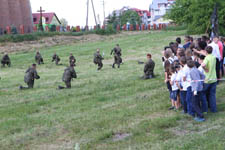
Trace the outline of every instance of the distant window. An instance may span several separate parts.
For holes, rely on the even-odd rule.
[[[37,18],[33,18],[33,22],[36,22],[37,20]]]

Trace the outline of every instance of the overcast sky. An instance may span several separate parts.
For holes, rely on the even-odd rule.
[[[84,26],[86,23],[86,1],[88,0],[29,0],[31,1],[32,11],[35,12],[42,6],[45,11],[48,12],[55,12],[57,15],[59,19],[64,18],[68,21],[70,25],[75,25],[73,26],[79,25]],[[121,7],[126,6],[135,7],[136,8],[149,10],[149,6],[152,0],[105,0],[105,8],[106,16],[113,11],[113,10],[123,8]],[[103,10],[102,1],[104,0],[93,0],[94,2],[95,7],[96,11],[96,15],[100,15],[100,20],[102,23],[103,19]],[[92,10],[90,6],[89,21],[89,25],[94,25],[94,16]]]

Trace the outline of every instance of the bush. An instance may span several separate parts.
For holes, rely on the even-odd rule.
[[[168,31],[176,31],[187,30],[187,26],[185,25],[178,25],[174,26],[168,26],[163,30]]]
[[[108,24],[110,25],[107,25],[106,29],[98,29],[96,30],[96,34],[103,35],[107,35],[116,34],[117,33],[115,29],[114,29],[112,24]]]
[[[93,34],[96,32],[94,31],[90,31],[86,32],[39,32],[28,34],[20,35],[22,34],[16,34],[6,35],[0,36],[0,42],[15,42],[32,41],[39,40],[40,38],[47,37],[51,37],[59,35],[70,36],[81,36],[87,34]]]

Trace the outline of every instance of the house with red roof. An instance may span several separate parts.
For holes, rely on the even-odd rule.
[[[136,11],[141,18],[143,24],[148,25],[149,24],[151,20],[149,19],[151,19],[151,15],[150,11],[146,10],[143,10],[135,8],[131,8],[130,10]]]
[[[42,13],[42,20],[44,28],[46,26],[48,26],[50,29],[52,25],[53,25],[57,26],[61,24],[61,23],[57,16],[54,12],[50,12],[48,13]],[[37,27],[40,22],[40,13],[34,13],[32,14],[33,18],[33,20],[34,26],[35,24]]]

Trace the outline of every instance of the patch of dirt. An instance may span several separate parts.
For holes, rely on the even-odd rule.
[[[81,36],[62,36],[46,37],[36,41],[27,41],[16,43],[11,42],[5,43],[0,43],[0,52],[2,53],[6,52],[9,53],[21,51],[29,51],[37,49],[45,48],[60,45],[71,45],[79,42],[80,43],[90,42],[95,41],[108,40],[112,40],[119,37],[125,36],[136,35],[145,33],[149,33],[147,32],[122,32],[120,33],[115,35],[107,36],[103,36],[94,34],[90,34]]]
[[[114,141],[114,142],[123,140],[128,137],[132,136],[132,134],[130,133],[118,133],[114,135],[112,140]]]

